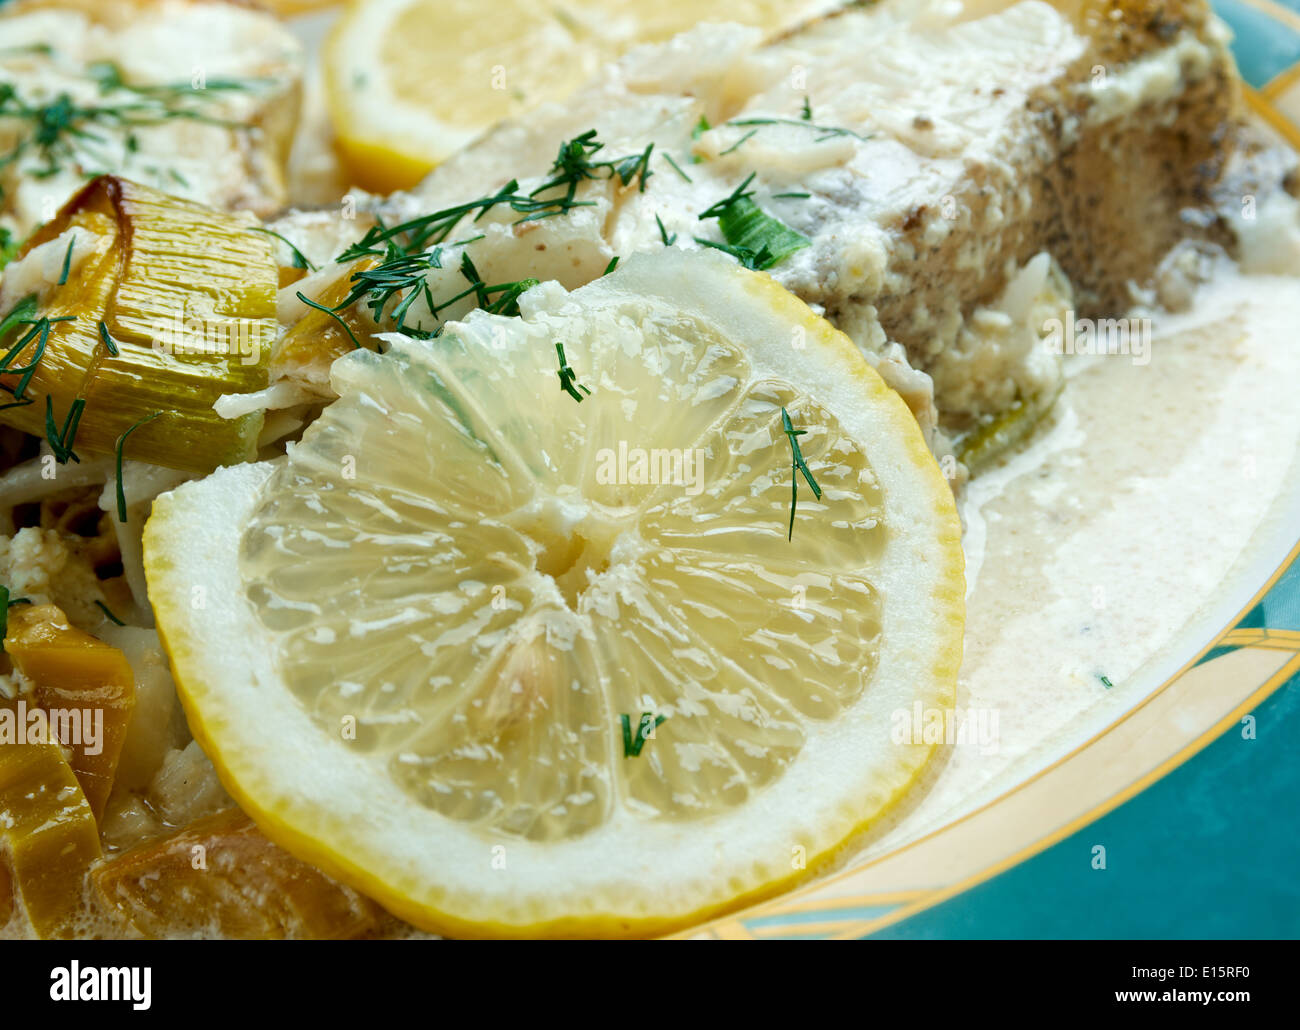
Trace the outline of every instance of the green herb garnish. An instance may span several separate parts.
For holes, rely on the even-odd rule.
[[[77,431],[86,403],[83,398],[74,399],[61,428],[56,425],[54,418],[52,395],[46,394],[46,435],[50,448],[59,464],[66,464],[69,460],[80,463],[80,459],[73,448]]]
[[[66,285],[70,272],[71,266],[71,262],[76,236],[72,234],[66,251],[57,285],[61,286]]]
[[[670,236],[667,232],[665,227],[659,215],[656,212],[655,219],[658,227],[662,242],[665,247],[671,247],[678,238],[678,234],[674,233]]]
[[[760,209],[752,200],[752,192],[746,189],[755,177],[753,172],[729,195],[700,214],[700,219],[717,218],[726,243],[722,244],[696,237],[696,243],[732,254],[745,267],[761,270],[774,266],[796,251],[811,245],[809,239]]]
[[[119,350],[116,343],[111,336],[105,322],[101,320],[98,324],[98,331],[101,339],[111,356],[115,357],[119,356]]]
[[[0,651],[4,651],[3,642],[7,634],[7,615],[8,609],[16,605],[33,603],[28,598],[10,598],[10,592],[7,586],[0,586]]]
[[[702,114],[690,133],[692,140],[697,140],[706,132],[712,128],[707,118]],[[695,164],[703,163],[706,159],[700,155],[692,153],[691,162]]]
[[[300,291],[296,291],[297,298],[308,306],[324,313],[336,321],[344,330],[352,342],[354,349],[362,349],[362,345],[346,322],[338,313],[338,309],[331,309],[307,297]]]
[[[126,624],[110,610],[104,602],[97,600],[94,603],[104,614],[110,621],[119,626],[125,626]]]
[[[116,491],[117,511],[119,522],[124,523],[128,521],[126,500],[123,483],[123,466],[124,446],[127,439],[134,431],[143,425],[160,417],[164,412],[158,411],[144,417],[126,429],[117,439],[115,445],[116,467]]]
[[[590,395],[592,391],[581,384],[576,383],[576,373],[568,366],[563,344],[557,341],[555,344],[559,365],[558,375],[562,391],[569,394],[576,401],[580,403],[584,400],[583,394]],[[579,388],[583,391],[582,395],[578,392]]]
[[[380,221],[335,259],[342,263],[369,256],[382,258],[376,267],[352,274],[350,293],[333,309],[334,313],[362,301],[380,322],[388,305],[397,294],[405,294],[390,315],[399,330],[422,337],[437,336],[442,328],[430,333],[406,327],[404,317],[417,296],[424,296],[432,315],[471,294],[479,306],[491,312],[511,316],[518,314],[517,298],[538,281],[532,279],[492,285],[485,283],[466,254],[462,255],[461,270],[470,288],[435,302],[424,278],[429,269],[442,267],[440,248],[428,249],[433,244],[443,244],[464,218],[471,217],[476,222],[492,211],[504,207],[520,215],[515,225],[561,215],[578,207],[591,206],[596,202],[576,199],[577,190],[584,181],[617,177],[625,187],[637,180],[642,191],[653,172],[649,169],[654,143],[637,153],[610,160],[597,159],[604,146],[592,129],[559,145],[548,179],[527,194],[521,193],[518,180],[511,179],[498,192],[389,226]]]
[[[292,256],[292,267],[298,268],[313,272],[317,270],[317,266],[310,262],[298,247],[285,237],[279,233],[264,227],[250,227],[254,231],[270,235],[286,245],[290,249]]]
[[[113,103],[81,103],[65,92],[39,104],[23,98],[11,83],[0,83],[0,118],[16,120],[22,127],[10,149],[0,154],[0,170],[33,152],[42,163],[30,173],[37,178],[48,178],[62,171],[64,163],[100,159],[90,151],[107,140],[94,129],[128,129],[159,124],[171,119],[186,119],[233,129],[249,129],[248,125],[210,116],[201,108],[215,95],[233,90],[253,88],[260,80],[215,80],[206,84],[203,90],[195,90],[189,84],[142,86],[127,84],[113,62],[98,62],[89,68],[89,77],[98,84],[101,97],[111,92],[126,93],[129,98]]]
[[[645,743],[649,739],[648,732],[652,732],[666,721],[666,716],[661,715],[653,716],[653,724],[648,731],[647,726],[652,717],[653,713],[647,712],[642,714],[637,723],[634,735],[631,724],[631,717],[627,714],[620,715],[624,753],[625,758],[638,757],[641,753]]]
[[[719,153],[719,156],[725,156],[735,151],[757,133],[759,129],[755,128],[745,134],[729,147]]]
[[[619,263],[620,259],[619,255],[614,255],[602,273],[602,277],[608,275],[616,269]]]
[[[0,270],[15,258],[21,247],[21,242],[14,238],[10,230],[0,225]]]
[[[871,138],[841,127],[817,125],[802,116],[798,119],[776,118],[756,118],[734,119],[724,124],[737,127],[784,125],[813,130],[822,134],[813,142],[819,142],[838,137],[852,137],[865,142]]]
[[[798,443],[797,437],[806,434],[807,430],[795,430],[786,409],[782,406],[781,413],[783,430],[789,442],[792,454],[792,493],[788,539],[792,541],[792,536],[797,506],[797,486],[799,474],[802,474],[813,491],[815,497],[820,500],[822,491],[809,470]]]
[[[692,183],[693,181],[689,175],[680,167],[670,154],[665,152],[662,156],[685,182]]]
[[[21,400],[43,357],[54,325],[61,322],[75,321],[77,316],[35,317],[37,304],[35,295],[31,295],[19,303],[0,324],[0,340],[17,326],[26,325],[31,327],[0,359],[0,373],[20,375],[20,379],[13,393],[15,400]],[[31,361],[26,366],[15,366],[11,364],[34,340],[36,344]]]

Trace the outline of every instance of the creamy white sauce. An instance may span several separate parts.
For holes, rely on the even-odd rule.
[[[1069,381],[1056,413],[1025,450],[970,483],[961,501],[968,566],[968,616],[958,710],[986,735],[955,744],[922,800],[869,847],[876,855],[977,807],[1070,750],[1086,717],[1102,704],[1119,713],[1158,685],[1146,666],[1219,596],[1223,584],[1249,556],[1253,537],[1281,499],[1293,492],[1300,433],[1300,407],[1293,400],[1300,364],[1293,328],[1300,317],[1300,278],[1243,275],[1225,269],[1183,315],[1155,315],[1149,365],[1123,355],[1066,358]]]

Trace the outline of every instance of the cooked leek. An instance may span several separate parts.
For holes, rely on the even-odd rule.
[[[101,854],[96,819],[58,743],[51,742],[47,732],[42,742],[7,742],[0,746],[0,900],[0,919],[13,913],[3,908],[18,903],[36,935],[43,938],[67,938],[77,935],[84,912],[82,885],[89,867]],[[0,718],[16,723],[20,713],[15,703],[0,701]],[[23,718],[23,736],[31,736],[31,725]]]
[[[235,808],[195,821],[172,836],[134,848],[98,866],[91,877],[103,900],[146,937],[161,937],[181,933],[247,939],[340,939],[360,936],[377,926],[379,911],[374,904],[289,855],[263,835],[246,815]]]
[[[41,317],[73,319],[52,324],[40,360],[24,392],[35,404],[0,409],[0,420],[36,435],[45,434],[46,395],[57,422],[81,399],[85,409],[75,442],[75,451],[110,455],[123,431],[159,410],[164,414],[132,437],[132,458],[198,473],[254,457],[262,422],[260,412],[225,421],[211,409],[220,395],[265,389],[275,326],[277,275],[270,236],[253,231],[249,219],[212,210],[109,175],[93,180],[25,244],[20,256],[71,229],[92,248],[63,285],[51,284],[40,306]],[[10,363],[14,368],[35,364],[31,344]],[[0,375],[0,384],[13,393],[20,380],[10,368]],[[0,342],[7,349],[20,338],[12,328]]]
[[[97,821],[102,815],[110,791],[135,702],[134,676],[124,653],[69,625],[62,611],[54,605],[22,606],[9,611],[4,647],[20,672],[33,684],[29,701],[46,712],[53,732],[71,752],[70,765]]]
[[[1063,389],[1063,381],[1055,386],[1027,399],[1019,397],[1006,409],[968,433],[959,441],[956,449],[958,459],[973,473],[978,471],[1025,439],[1054,406]]]
[[[374,347],[374,323],[361,314],[355,306],[338,311],[334,311],[351,292],[351,276],[374,267],[380,262],[373,258],[364,258],[353,265],[348,274],[321,291],[319,296],[310,298],[315,303],[302,318],[287,331],[277,346],[273,365],[276,373],[310,381],[328,382],[329,366],[339,357],[355,349],[357,344]]]

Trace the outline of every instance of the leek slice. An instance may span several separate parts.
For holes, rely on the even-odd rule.
[[[111,176],[101,176],[87,185],[26,243],[19,257],[70,229],[94,248],[63,285],[51,285],[39,311],[43,317],[74,317],[51,326],[44,353],[24,393],[37,403],[0,410],[0,420],[37,436],[45,434],[45,396],[50,396],[57,421],[80,399],[86,406],[74,445],[77,453],[111,454],[124,430],[158,411],[163,415],[131,436],[131,458],[197,473],[254,458],[264,416],[259,412],[225,421],[211,407],[221,394],[253,392],[267,387],[270,354],[277,328],[275,317],[278,276],[270,236],[255,231],[252,218],[223,213]],[[33,363],[31,346],[13,360],[14,367]],[[0,383],[12,393],[19,377],[6,372]],[[12,329],[0,342],[7,349],[20,339]]]

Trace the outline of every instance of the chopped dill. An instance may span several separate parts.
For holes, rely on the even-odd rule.
[[[802,474],[818,500],[822,497],[822,491],[809,470],[798,443],[797,437],[806,434],[807,430],[795,430],[786,409],[782,406],[781,413],[783,431],[789,442],[792,455],[792,494],[788,535],[788,540],[792,540],[792,536],[797,506],[798,476]]]
[[[101,98],[112,92],[125,93],[128,98],[115,102],[81,102],[65,91],[39,104],[23,97],[11,83],[0,83],[0,118],[10,119],[22,126],[8,150],[0,153],[0,170],[31,153],[40,160],[30,174],[36,178],[48,178],[62,171],[65,163],[96,156],[89,152],[108,141],[96,130],[127,129],[125,150],[135,152],[133,128],[160,124],[171,119],[184,119],[233,129],[248,130],[247,124],[211,116],[203,108],[213,97],[236,90],[252,89],[265,80],[214,80],[195,90],[189,83],[170,85],[135,85],[126,82],[117,64],[105,61],[90,65],[88,77],[98,84]]]
[[[670,236],[667,232],[665,227],[659,215],[656,212],[655,219],[658,227],[662,242],[665,247],[671,247],[678,238],[678,234],[674,233]]]
[[[113,624],[120,626],[126,626],[125,622],[113,613],[104,602],[97,600],[94,603]]]
[[[75,245],[76,238],[75,233],[70,236],[69,242],[62,265],[60,276],[56,284],[60,286],[66,285],[70,273],[72,256]]]
[[[632,730],[631,717],[627,714],[620,714],[624,758],[639,757],[647,740],[651,739],[650,734],[667,720],[665,715],[654,716],[651,712],[644,712],[637,721],[635,735]]]
[[[98,331],[101,339],[111,356],[115,357],[119,356],[119,350],[109,331],[105,322],[101,320],[98,324]]]
[[[772,267],[796,251],[810,245],[809,239],[760,209],[752,199],[752,191],[747,188],[756,176],[752,172],[729,196],[711,206],[699,215],[700,220],[717,218],[726,243],[720,243],[695,237],[696,243],[729,253],[746,267],[760,271]]]
[[[728,121],[725,125],[738,127],[784,125],[813,130],[821,134],[814,141],[819,142],[838,137],[852,137],[865,142],[871,138],[841,127],[817,125],[802,117],[798,119],[763,117],[736,119]]]
[[[52,395],[46,394],[46,438],[58,464],[65,464],[70,460],[80,464],[80,459],[73,449],[77,431],[86,403],[82,397],[74,399],[61,427],[55,424]]]
[[[568,394],[576,401],[580,403],[584,400],[583,394],[591,395],[590,389],[576,382],[576,373],[568,366],[562,342],[556,342],[555,344],[559,366],[558,375],[562,391]],[[584,392],[578,393],[579,388]]]
[[[742,136],[732,145],[719,153],[719,156],[725,156],[735,151],[758,132],[758,128],[753,128]]]
[[[296,291],[297,298],[308,306],[324,313],[334,319],[344,330],[353,344],[354,349],[362,349],[362,345],[344,319],[338,314],[336,309],[329,308],[307,297],[300,291]]]
[[[290,249],[292,257],[292,267],[314,272],[318,268],[288,239],[279,233],[264,227],[249,227],[254,231],[274,237]]]
[[[670,154],[665,152],[661,155],[685,182],[692,183],[693,181],[689,175],[680,167]]]
[[[127,510],[127,505],[123,483],[123,467],[124,446],[128,437],[139,427],[160,417],[164,412],[158,411],[144,417],[129,427],[118,437],[115,445],[116,467],[116,491],[117,511],[119,522],[124,523],[128,521]]]

